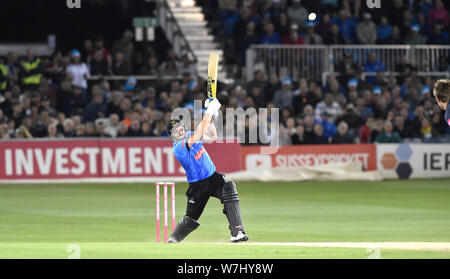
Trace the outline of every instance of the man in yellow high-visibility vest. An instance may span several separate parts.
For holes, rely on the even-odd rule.
[[[8,69],[6,65],[5,66],[2,60],[0,60],[0,92],[2,92],[6,90],[8,83],[8,78],[9,74],[8,73]]]
[[[37,90],[40,84],[40,80],[42,76],[43,70],[42,63],[40,59],[35,57],[33,52],[30,48],[27,51],[27,59],[21,63],[21,69],[22,85],[24,90]]]

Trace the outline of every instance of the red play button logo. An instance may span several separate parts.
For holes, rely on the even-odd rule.
[[[246,156],[245,161],[247,171],[248,170],[252,170],[259,169],[257,170],[265,169],[269,169],[272,167],[271,156],[269,155],[255,154],[251,154]]]

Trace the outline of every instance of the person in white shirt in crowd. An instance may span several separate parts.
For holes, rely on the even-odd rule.
[[[316,107],[315,112],[316,118],[320,119],[321,116],[323,112],[327,112],[329,116],[329,121],[334,123],[335,120],[342,114],[342,110],[340,106],[337,102],[334,101],[334,98],[332,94],[328,93],[325,96],[324,100],[318,103]]]
[[[104,123],[105,125],[104,132],[107,134],[112,135],[110,136],[114,138],[116,137],[120,126],[120,122],[119,117],[118,115],[113,113],[114,114],[111,114],[107,120],[106,118],[98,119],[96,120],[96,124],[100,121]]]
[[[81,87],[83,91],[83,95],[86,96],[88,85],[87,80],[90,75],[90,71],[87,65],[81,61],[81,56],[80,52],[76,49],[75,49],[71,52],[72,62],[69,66],[68,66],[66,71],[72,82],[72,85],[76,86]]]

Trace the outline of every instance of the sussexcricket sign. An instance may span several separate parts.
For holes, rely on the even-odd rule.
[[[0,142],[0,180],[31,179],[67,179],[90,178],[119,178],[134,177],[153,178],[157,179],[163,177],[184,177],[184,170],[175,158],[171,142],[167,140],[130,139],[128,140],[64,140],[20,141]],[[207,151],[215,162],[218,170],[222,172],[231,172],[241,170],[240,165],[231,163],[222,158],[239,158],[239,144],[213,144],[205,145]]]
[[[376,145],[366,144],[368,145],[306,145],[284,146],[280,147],[276,153],[268,155],[261,153],[259,146],[242,147],[242,162],[245,170],[253,170],[273,168],[293,168],[297,167],[323,165],[330,163],[334,163],[360,161],[363,165],[365,170],[376,170]]]

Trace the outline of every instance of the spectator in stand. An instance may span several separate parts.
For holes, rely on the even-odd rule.
[[[142,137],[150,137],[154,136],[151,130],[151,127],[149,123],[147,122],[143,122],[142,125]]]
[[[377,39],[377,29],[375,24],[372,20],[371,21],[372,17],[370,13],[365,13],[363,17],[363,21],[358,24],[357,27],[357,34],[358,42],[361,44],[375,44],[375,43]]]
[[[176,60],[169,60],[162,64],[161,69],[161,75],[164,76],[171,76],[176,77],[178,76],[178,72],[177,65],[175,61]]]
[[[308,12],[305,7],[302,6],[302,0],[293,0],[292,2],[292,6],[289,6],[287,10],[287,15],[290,22],[293,23],[297,24],[299,27],[303,27],[305,23],[308,18]]]
[[[427,44],[446,45],[450,44],[449,43],[449,35],[448,33],[443,31],[443,25],[438,23],[434,26],[432,34],[428,37],[428,39]]]
[[[402,0],[393,0],[391,4],[386,11],[389,19],[389,23],[390,21],[392,25],[400,26],[403,22],[403,13],[405,9],[404,5]]]
[[[101,54],[101,61],[103,61],[107,66],[107,72],[110,73],[111,71],[112,61],[112,57],[110,52],[104,45],[104,41],[102,37],[98,37],[95,41],[95,48],[93,53],[90,53],[90,58],[92,61],[93,57],[94,53],[95,53],[98,52],[102,53]]]
[[[369,54],[367,63],[365,64],[364,71],[370,73],[375,73],[380,70],[382,71],[386,71],[384,66],[383,63],[378,60],[377,59],[377,54],[374,52],[370,52]],[[366,82],[371,84],[375,82],[376,82],[376,77],[372,76],[368,76],[367,78],[366,76]]]
[[[85,137],[86,130],[86,126],[84,124],[80,124],[78,125],[77,125],[75,129],[76,129],[75,137]]]
[[[387,81],[387,77],[386,79],[384,71],[380,70],[378,70],[375,77],[376,79],[373,85],[374,85],[381,88],[381,89],[386,87],[388,85]]]
[[[281,89],[281,85],[276,74],[274,73],[273,72],[270,76],[270,78],[268,84],[265,85],[264,90],[264,94],[266,103],[268,103],[272,101],[275,93],[276,92]]]
[[[432,139],[437,138],[437,131],[434,130],[431,124],[431,122],[429,118],[425,117],[423,117],[421,121],[420,135],[421,135],[422,142],[427,143],[433,142],[434,140]]]
[[[158,59],[157,58],[153,56],[148,59],[147,64],[142,67],[139,74],[142,75],[148,75],[155,76],[159,76],[160,74],[158,63]]]
[[[285,128],[288,137],[290,137],[290,140],[288,141],[291,141],[292,137],[296,132],[296,123],[294,118],[290,117],[288,119],[287,117]]]
[[[131,125],[127,133],[127,137],[140,137],[142,136],[142,132],[141,127],[139,120],[133,120]]]
[[[241,58],[240,64],[245,67],[246,59],[246,52],[249,46],[253,44],[258,44],[259,42],[259,36],[256,32],[256,26],[254,22],[250,21],[247,23],[245,36],[239,41],[237,42],[239,53],[240,51],[240,60]]]
[[[103,121],[98,121],[95,126],[95,129],[97,137],[104,138],[111,138],[111,135],[106,132],[105,131],[105,125]]]
[[[319,123],[318,123],[314,125],[314,135],[311,144],[328,144],[329,142],[329,138],[324,135],[323,132],[323,128],[321,124]]]
[[[197,77],[197,69],[196,64],[192,61],[191,60],[188,53],[186,52],[185,52],[182,57],[182,61],[178,67],[179,72],[181,75],[189,77],[191,79],[193,79]]]
[[[89,69],[88,68],[86,64],[81,62],[80,52],[78,50],[74,49],[71,53],[72,61],[73,63],[68,66],[66,71],[68,75],[69,79],[71,79],[72,83],[72,85],[82,88],[83,94],[86,97],[88,85],[87,80],[87,79],[90,75]]]
[[[381,18],[380,24],[377,27],[377,43],[382,44],[387,44],[392,33],[392,26],[389,24],[388,17],[384,15]]]
[[[337,65],[336,70],[340,75],[338,78],[341,84],[346,84],[344,83],[351,80],[349,79],[353,79],[352,82],[354,82],[358,83],[358,80],[355,78],[360,74],[360,70],[359,67],[356,62],[353,61],[351,55],[347,53],[344,54],[344,59]]]
[[[383,131],[383,127],[384,123],[383,120],[379,119],[374,119],[374,120],[371,127],[370,128],[370,132],[369,143],[373,143],[375,142],[378,135]]]
[[[325,96],[324,100],[318,103],[315,109],[315,114],[316,118],[320,118],[323,114],[325,111],[330,122],[334,122],[334,120],[338,118],[341,114],[341,108],[338,103],[334,101],[333,95],[331,93],[327,93]]]
[[[117,60],[116,53],[121,52],[123,56],[123,58],[121,62],[130,67],[129,71],[131,72],[131,67],[133,60],[134,50],[134,46],[133,42],[134,36],[132,31],[128,30],[127,30],[123,33],[123,37],[114,43],[112,50],[112,54]]]
[[[328,13],[337,11],[338,6],[339,2],[339,0],[320,0],[320,4],[322,5],[324,12],[326,12]]]
[[[411,72],[416,71],[416,68],[410,63],[409,63],[407,55],[402,55],[400,61],[397,65],[396,63],[395,69],[397,73],[398,72],[403,75],[401,76],[406,76],[410,75]]]
[[[328,138],[332,138],[336,132],[336,126],[334,125],[334,121],[330,114],[326,111],[322,112],[320,120],[318,119],[316,119],[315,124],[320,123],[323,129],[323,134]]]
[[[48,128],[47,137],[51,139],[62,138],[63,136],[57,130],[57,126],[54,122],[47,127]]]
[[[355,42],[356,22],[355,18],[351,17],[347,11],[343,9],[339,11],[339,13],[338,18],[334,18],[332,19],[332,23],[338,24],[339,28],[339,29],[345,40],[347,44],[353,43]]]
[[[298,29],[299,29],[297,24],[292,24],[291,27],[289,34],[286,34],[282,39],[282,44],[293,45],[302,45],[305,43],[302,37],[299,33]]]
[[[370,143],[371,141],[372,128],[374,124],[374,119],[373,115],[367,116],[365,124],[361,127],[359,134],[359,143],[364,144]]]
[[[275,31],[282,37],[283,37],[288,34],[289,34],[290,30],[290,26],[289,21],[286,14],[283,12],[282,12],[277,20],[275,24]]]
[[[165,124],[163,120],[157,120],[154,127],[153,134],[156,136],[163,137],[167,137],[168,135],[165,128]]]
[[[324,13],[326,14],[323,14],[320,22],[316,27],[316,33],[321,36],[324,40],[325,41],[327,41],[329,37],[331,37],[332,28],[333,24],[331,22],[331,17],[329,13]],[[339,28],[336,25],[337,29]]]
[[[297,125],[295,132],[291,137],[291,143],[294,145],[306,144],[305,133],[304,135],[305,130],[304,126],[300,125],[298,127]]]
[[[274,26],[272,23],[268,23],[265,29],[265,34],[261,36],[260,40],[260,44],[279,44],[281,43],[281,39],[280,35],[276,32],[274,30]]]
[[[253,80],[249,82],[247,87],[246,90],[251,92],[252,88],[257,87],[264,87],[266,84],[264,71],[260,70],[256,70],[254,77],[255,76]]]
[[[65,93],[69,94],[65,99],[63,105],[63,110],[66,117],[69,117],[73,115],[81,113],[83,111],[86,104],[86,99],[83,95],[83,93],[82,88],[78,86],[74,86],[72,91],[69,91]]]
[[[96,51],[93,56],[93,57],[90,61],[90,74],[95,75],[108,75],[111,73],[109,67],[108,62],[103,60],[102,52],[100,51]]]
[[[287,77],[282,80],[282,87],[281,89],[276,91],[275,93],[272,101],[276,106],[277,107],[281,109],[287,108],[291,110],[292,110],[293,106],[293,92],[291,89],[292,80],[288,77]]]
[[[306,115],[304,121],[304,143],[307,144],[313,144],[314,138],[314,116],[312,115]]]
[[[322,37],[324,38],[324,43],[328,45],[333,45],[338,44],[338,45],[347,43],[346,42],[345,39],[340,32],[337,24],[332,24],[330,33],[326,36]]]
[[[9,79],[8,69],[4,63],[4,62],[1,58],[0,61],[0,92],[2,92],[7,89],[8,83],[8,77]]]
[[[243,6],[239,11],[239,19],[235,22],[234,27],[232,33],[233,35],[233,39],[236,43],[241,41],[245,34],[244,32],[241,32],[246,29],[247,25],[250,20],[250,15],[251,17],[250,11],[247,7]]]
[[[403,141],[402,140],[398,134],[398,133],[393,131],[393,126],[391,122],[389,121],[385,121],[383,128],[383,132],[382,132],[377,136],[375,141],[378,143],[400,143]]]
[[[390,36],[387,41],[387,44],[403,44],[404,42],[404,40],[401,34],[400,35],[400,30],[398,26],[394,25],[392,28],[392,32]]]
[[[265,1],[265,6],[263,9],[265,17],[271,21],[274,22],[280,17],[280,14],[286,10],[286,0],[276,0],[274,1]]]
[[[92,122],[87,122],[85,125],[85,131],[84,136],[87,137],[96,137],[98,136],[95,129],[95,124]]]
[[[337,123],[345,122],[347,124],[350,135],[352,136],[356,135],[360,127],[363,125],[364,121],[359,112],[352,103],[348,103],[342,116],[337,119],[336,122]]]
[[[109,118],[106,122],[105,127],[105,132],[113,137],[116,137],[117,134],[120,126],[119,117],[117,114],[110,114]]]
[[[426,38],[420,34],[420,26],[417,24],[416,24],[411,27],[411,30],[408,36],[406,37],[405,42],[406,44],[415,45],[422,45],[426,43]]]
[[[340,122],[337,129],[337,133],[332,137],[332,144],[350,144],[354,143],[354,138],[349,134],[348,130],[348,126],[346,122],[342,121],[343,122]]]
[[[449,22],[450,20],[448,11],[447,11],[442,0],[435,0],[434,3],[434,7],[428,11],[428,22],[430,27],[432,27],[438,23],[442,23],[445,29],[449,26]]]
[[[131,63],[128,62],[125,58],[125,54],[121,51],[116,51],[114,55],[114,57],[112,69],[112,73],[115,75],[125,75],[123,76],[131,75]]]
[[[128,131],[128,125],[124,122],[120,122],[118,131],[116,137],[127,137]]]
[[[18,84],[19,80],[19,76],[20,66],[17,61],[17,55],[13,52],[8,52],[7,56],[6,65],[5,65],[7,69],[8,73],[7,87],[11,88]]]
[[[398,25],[401,33],[403,37],[407,37],[406,36],[410,31],[413,25],[418,24],[417,22],[414,22],[414,18],[413,20],[411,13],[407,10],[405,10],[401,13],[403,14],[402,21],[400,25]]]
[[[361,1],[355,0],[343,0],[342,3],[342,8],[349,12],[349,14],[351,14],[355,16],[353,17],[358,17],[360,13],[361,7]]]
[[[74,121],[72,119],[68,118],[67,120],[66,118],[63,124],[64,128],[64,137],[73,137],[75,136],[75,132]]]
[[[91,60],[93,57],[95,53],[95,48],[94,50],[93,44],[91,39],[85,39],[83,43],[83,47],[80,52],[81,53],[81,57],[83,57],[83,62],[87,63],[85,64],[90,64]]]
[[[315,33],[315,26],[314,22],[308,22],[306,25],[306,33],[304,36],[304,40],[305,44],[310,45],[319,45],[323,44],[323,40],[322,39],[319,35]]]
[[[106,107],[103,100],[103,96],[101,94],[97,94],[93,96],[93,100],[85,107],[83,114],[83,122],[93,122],[98,118],[104,118],[106,114]]]
[[[34,53],[32,49],[27,49],[26,54],[26,59],[21,63],[20,74],[22,83],[22,87],[24,91],[31,90],[37,90],[40,84],[40,80],[44,72],[44,68],[41,59],[37,58]]]
[[[409,137],[407,130],[407,128],[405,125],[405,119],[403,115],[399,114],[396,114],[394,118],[394,131],[398,133],[401,138],[405,139]]]

